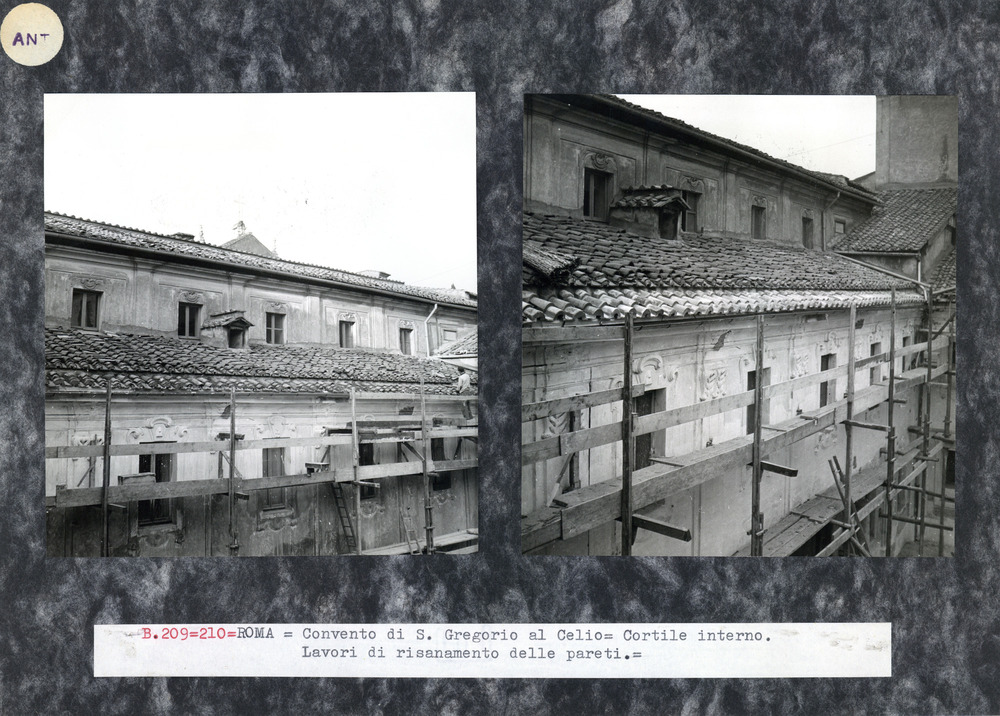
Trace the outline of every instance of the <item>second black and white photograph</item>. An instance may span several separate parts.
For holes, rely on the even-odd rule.
[[[475,99],[473,93],[371,93],[357,94],[45,95],[45,488],[47,552],[50,557],[313,556],[463,553],[478,551],[478,381]]]
[[[523,128],[522,446],[521,537],[524,554],[708,556],[953,556],[955,540],[956,378],[956,283],[958,155],[958,102],[955,96],[696,96],[526,95]]]

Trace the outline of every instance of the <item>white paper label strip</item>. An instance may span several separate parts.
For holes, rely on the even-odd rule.
[[[94,674],[98,677],[183,677],[187,676],[578,678],[708,678],[891,677],[891,623],[801,623],[579,624],[408,624],[94,625]]]

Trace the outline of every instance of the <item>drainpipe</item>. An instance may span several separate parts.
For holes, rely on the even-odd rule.
[[[424,321],[425,333],[425,341],[427,357],[430,357],[431,352],[429,336],[429,322],[435,313],[438,308],[438,304],[435,303],[431,311],[428,315]]]

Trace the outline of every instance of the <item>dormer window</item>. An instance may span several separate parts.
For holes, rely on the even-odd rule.
[[[610,203],[613,174],[589,168],[584,168],[584,179],[583,216],[603,221],[607,221]]]
[[[201,327],[201,333],[203,340],[207,339],[211,343],[220,344],[236,349],[246,347],[246,331],[254,325],[246,319],[242,310],[234,310],[212,315]]]
[[[230,326],[227,331],[228,341],[229,348],[244,348],[246,344],[246,331],[242,327]]]

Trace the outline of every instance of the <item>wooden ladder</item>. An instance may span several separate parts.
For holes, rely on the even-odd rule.
[[[400,517],[409,552],[409,554],[414,555],[421,554],[421,549],[411,517],[403,514],[402,507],[400,507]]]
[[[350,554],[356,552],[357,548],[356,534],[354,528],[348,508],[342,485],[336,482],[330,482],[331,487],[335,501],[340,521],[347,543]]]

